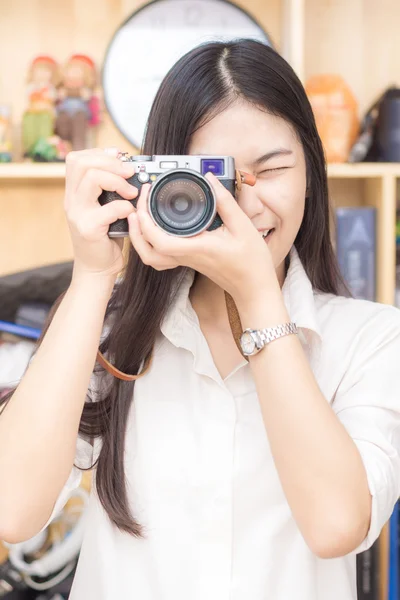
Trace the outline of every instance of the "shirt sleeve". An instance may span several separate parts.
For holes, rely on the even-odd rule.
[[[350,366],[342,380],[332,406],[337,416],[357,446],[363,462],[372,499],[372,508],[370,526],[366,538],[351,554],[355,554],[369,549],[379,536],[383,527],[390,517],[396,502],[400,495],[400,310],[385,305],[369,322],[368,326],[362,331],[356,344]]]

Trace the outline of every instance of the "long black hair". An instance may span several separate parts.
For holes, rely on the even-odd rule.
[[[239,40],[230,43],[214,42],[203,45],[189,52],[174,65],[161,84],[150,112],[142,154],[187,154],[191,137],[195,131],[238,99],[244,100],[290,123],[303,147],[307,172],[307,196],[304,215],[295,243],[301,261],[314,288],[322,292],[339,294],[341,280],[330,237],[327,177],[323,150],[310,105],[302,85],[290,65],[275,51],[262,43],[251,40]],[[116,287],[108,306],[106,318],[112,317],[113,325],[107,337],[101,344],[101,349],[120,370],[129,373],[137,373],[143,361],[151,352],[162,321],[170,304],[184,269],[157,271],[141,262],[135,251],[131,248],[123,279]],[[92,403],[90,394],[83,410],[79,433],[93,438],[100,436],[102,441],[96,472],[96,489],[100,500],[111,521],[121,530],[138,537],[146,534],[132,513],[127,494],[124,466],[125,429],[134,395],[134,383],[111,378],[98,401]]]

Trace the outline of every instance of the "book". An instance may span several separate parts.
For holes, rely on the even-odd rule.
[[[336,208],[336,248],[339,265],[343,276],[353,297],[374,301],[376,297],[376,209],[368,207],[360,207],[354,208]]]
[[[22,337],[36,340],[40,337],[41,331],[40,329],[5,321],[0,320],[0,332],[10,333]]]
[[[369,549],[357,555],[357,596],[358,600],[379,600],[379,541],[376,541]]]
[[[399,502],[397,502],[389,520],[389,562],[388,585],[388,600],[399,600],[399,593],[400,589],[399,580],[399,559],[400,555],[399,548]]]

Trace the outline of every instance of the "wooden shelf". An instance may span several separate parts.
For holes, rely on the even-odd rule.
[[[16,162],[10,163],[0,164],[0,179],[48,179],[53,180],[65,178],[65,163],[42,163]],[[369,178],[383,177],[388,175],[400,178],[400,163],[346,163],[340,164],[337,163],[328,165],[328,176],[330,179]]]
[[[0,179],[6,179],[10,180],[17,179],[63,179],[65,176],[65,163],[38,163],[22,162],[20,163],[16,162],[14,163],[6,163],[0,164]]]
[[[376,163],[332,163],[328,165],[328,175],[330,179],[337,178],[370,178],[381,177],[388,175],[396,177],[400,177],[400,163]]]

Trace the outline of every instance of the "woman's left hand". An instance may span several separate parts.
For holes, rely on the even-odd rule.
[[[196,236],[184,238],[167,234],[153,222],[146,208],[150,185],[143,186],[136,213],[131,213],[128,218],[129,224],[130,238],[135,249],[143,262],[157,270],[165,270],[182,266],[189,267],[205,275],[232,296],[236,302],[244,302],[264,290],[279,289],[279,285],[269,248],[259,232],[231,195],[214,175],[210,173],[206,176],[214,190],[217,202],[217,210],[223,222],[222,226],[213,231],[206,231]]]

